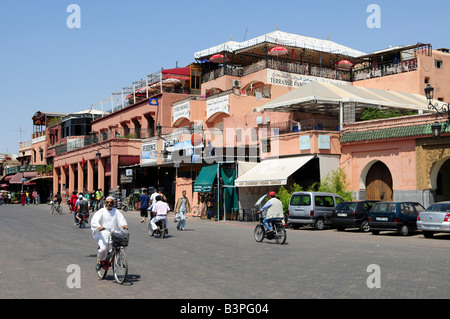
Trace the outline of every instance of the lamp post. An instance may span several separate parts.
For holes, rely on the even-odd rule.
[[[437,120],[438,116],[442,117],[447,119],[446,124],[450,124],[450,105],[448,104],[444,104],[443,103],[441,107],[439,107],[438,103],[433,104],[432,101],[433,101],[434,93],[434,88],[429,84],[427,84],[427,86],[424,91],[425,91],[425,94],[428,101],[428,109],[436,111],[436,121],[431,125],[432,133],[435,138],[437,138],[440,136],[442,129],[442,125]]]

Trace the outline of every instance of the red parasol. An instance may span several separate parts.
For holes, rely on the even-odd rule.
[[[342,60],[338,62],[338,66],[339,68],[348,70],[352,68],[353,64],[353,63],[347,60]]]
[[[276,46],[268,51],[268,54],[274,56],[279,56],[285,54],[287,54],[289,50],[281,46]]]
[[[209,60],[211,62],[217,63],[221,63],[228,62],[229,60],[229,58],[224,56],[223,54],[216,54],[212,56],[211,56]]]

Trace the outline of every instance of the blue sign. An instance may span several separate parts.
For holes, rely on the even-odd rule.
[[[149,105],[154,105],[158,106],[159,102],[158,104],[158,99],[156,98],[150,98],[149,101]]]

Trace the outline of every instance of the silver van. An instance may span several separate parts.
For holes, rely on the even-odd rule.
[[[291,195],[288,210],[288,225],[294,228],[297,228],[304,225],[313,225],[315,229],[323,229],[325,225],[331,225],[331,218],[336,206],[341,202],[344,201],[340,196],[332,193],[316,192],[295,192]]]

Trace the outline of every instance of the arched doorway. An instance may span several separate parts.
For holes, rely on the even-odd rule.
[[[380,161],[377,161],[372,165],[367,174],[366,181],[366,200],[373,200],[392,201],[393,199],[392,180],[392,176],[388,168],[385,164]]]
[[[437,175],[436,184],[436,201],[446,201],[450,200],[450,159],[448,159],[441,166]]]

